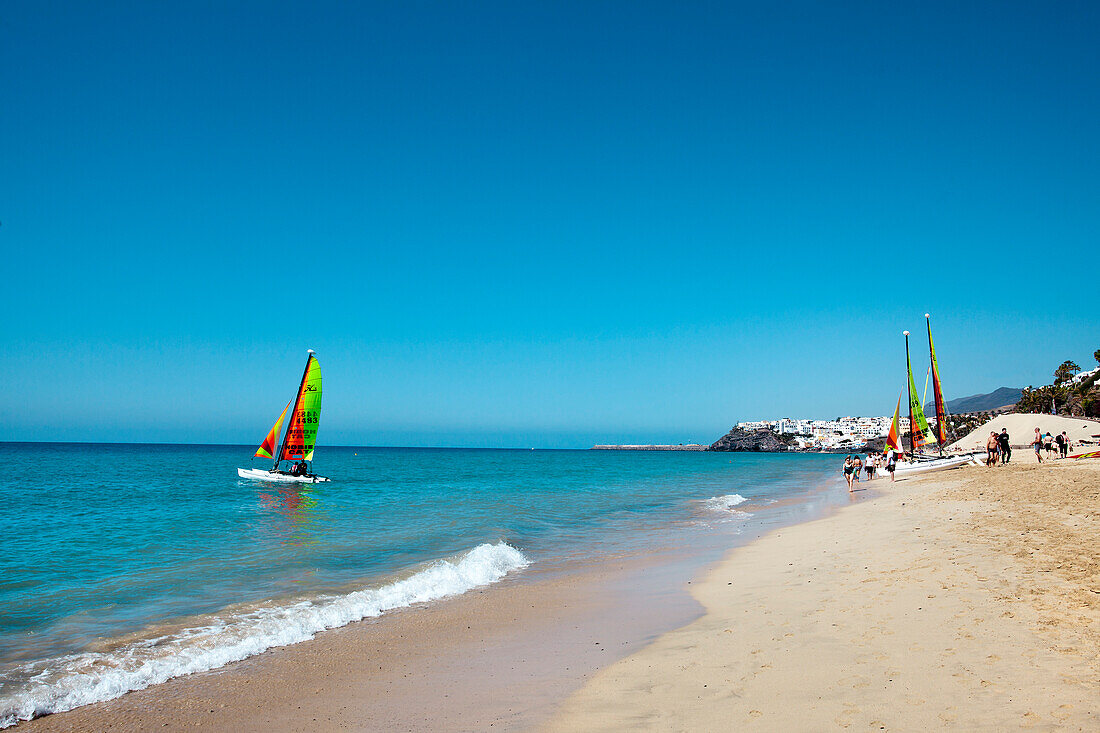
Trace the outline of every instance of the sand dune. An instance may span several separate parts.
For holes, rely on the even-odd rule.
[[[1002,428],[1007,429],[1010,436],[1010,444],[1015,448],[1028,446],[1033,438],[1034,429],[1038,426],[1043,433],[1050,431],[1053,435],[1065,431],[1075,447],[1079,445],[1083,448],[1100,445],[1100,421],[1087,419],[1037,414],[1013,414],[999,415],[980,426],[965,437],[948,446],[948,450],[961,449],[983,449],[991,431],[1000,432]]]

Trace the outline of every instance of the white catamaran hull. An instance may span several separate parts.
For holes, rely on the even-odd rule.
[[[295,476],[287,473],[279,472],[275,472],[267,470],[238,468],[237,470],[239,477],[247,479],[270,482],[285,483],[313,484],[323,482],[328,482],[331,480],[326,477],[313,475],[309,476]]]
[[[975,456],[970,454],[966,455],[912,462],[900,462],[896,465],[895,476],[900,477],[917,475],[934,472],[959,468],[965,465],[978,465]]]

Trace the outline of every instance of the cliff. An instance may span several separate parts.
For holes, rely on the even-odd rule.
[[[712,451],[757,452],[785,452],[787,447],[772,430],[764,428],[753,431],[746,431],[735,427],[706,449]]]

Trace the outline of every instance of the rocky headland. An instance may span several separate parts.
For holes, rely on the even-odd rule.
[[[764,428],[751,431],[746,431],[735,426],[725,435],[720,438],[708,447],[707,451],[758,452],[786,452],[789,448],[778,436],[774,431]]]

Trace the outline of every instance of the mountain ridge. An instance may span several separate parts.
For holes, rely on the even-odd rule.
[[[1019,400],[1022,393],[1022,388],[999,387],[992,392],[967,396],[947,401],[946,406],[950,414],[960,414],[974,412],[982,412],[1015,404]],[[930,402],[924,407],[926,414],[935,415],[934,403]]]

